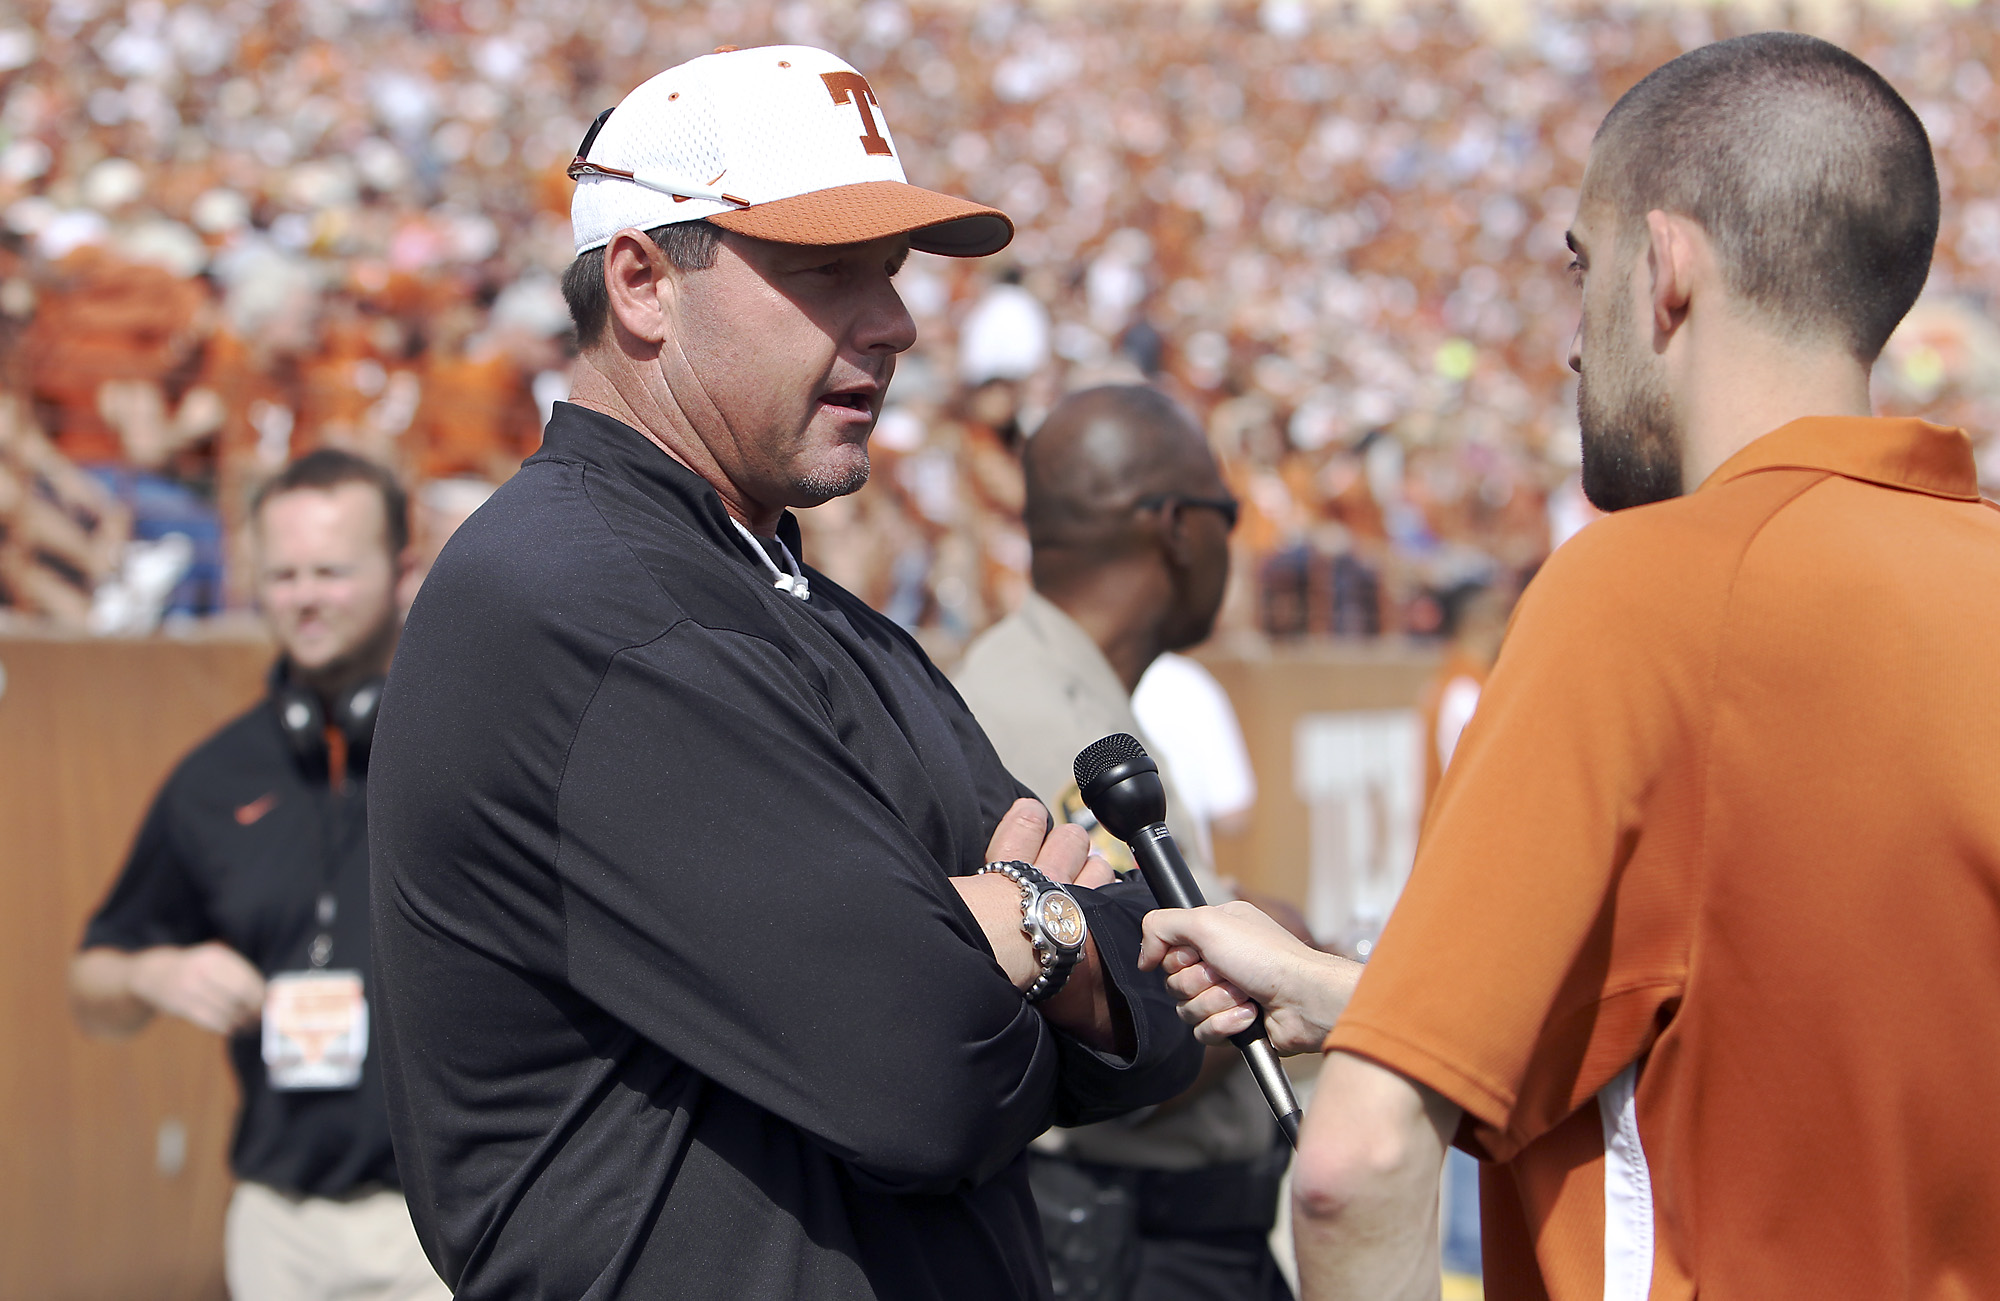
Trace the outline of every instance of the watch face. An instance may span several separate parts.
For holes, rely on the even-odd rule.
[[[1063,948],[1072,948],[1082,944],[1085,934],[1085,922],[1080,908],[1073,898],[1059,891],[1049,891],[1041,896],[1037,904],[1037,912],[1044,932],[1051,942]]]

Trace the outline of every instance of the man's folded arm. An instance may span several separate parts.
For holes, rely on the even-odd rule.
[[[1059,1041],[1005,976],[956,890],[834,735],[821,704],[774,647],[685,625],[687,631],[615,660],[579,725],[559,792],[559,858],[570,982],[608,1012],[706,1077],[806,1131],[877,1186],[896,1192],[941,1192],[987,1179],[1052,1120],[1060,1062],[1086,1050]]]

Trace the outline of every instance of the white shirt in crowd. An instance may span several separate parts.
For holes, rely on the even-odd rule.
[[[992,379],[1023,380],[1038,372],[1047,362],[1050,354],[1050,326],[1048,312],[1036,297],[1021,285],[1004,283],[993,284],[970,311],[960,329],[959,372],[966,384],[976,386]]]
[[[1205,858],[1209,850],[1209,828],[1216,820],[1249,810],[1256,800],[1256,784],[1241,726],[1226,692],[1212,674],[1192,658],[1170,653],[1159,656],[1142,677],[1132,697],[1132,710],[1147,738],[1160,750],[1165,765],[1174,773],[1177,790],[1188,807],[1186,820],[1198,829]]]

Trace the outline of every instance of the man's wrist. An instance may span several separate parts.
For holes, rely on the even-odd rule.
[[[1036,1006],[1051,1026],[1100,1052],[1127,1060],[1133,1055],[1135,1039],[1130,1014],[1112,982],[1106,978],[1097,942],[1093,938],[1086,940],[1085,951],[1062,990]]]
[[[155,1009],[162,1008],[163,987],[171,978],[173,966],[177,963],[182,951],[171,947],[163,946],[138,951],[129,955],[129,963],[126,969],[126,983],[129,993]]]
[[[156,1006],[136,992],[134,980],[134,955],[102,945],[84,949],[72,960],[68,982],[72,1011],[79,1025],[89,1035],[119,1038],[138,1030],[156,1014]]]
[[[1018,990],[1024,990],[1039,976],[1039,963],[1028,940],[1019,927],[1019,890],[1009,881],[987,873],[953,878],[953,882],[978,924],[997,963],[1008,980]]]
[[[1318,1040],[1329,1034],[1350,1000],[1362,966],[1353,960],[1318,950],[1311,950],[1302,955],[1302,968],[1297,975],[1297,987],[1301,996],[1297,1007],[1301,1016],[1316,1028]]]
[[[999,874],[1014,884],[1019,891],[1021,913],[1020,930],[1031,945],[1039,968],[1038,976],[1023,991],[1030,1003],[1042,1003],[1057,995],[1068,980],[1072,969],[1085,957],[1090,930],[1081,906],[1069,891],[1024,860],[990,861],[980,869],[980,874]]]

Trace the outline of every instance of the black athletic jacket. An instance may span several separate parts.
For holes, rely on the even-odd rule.
[[[1145,887],[1137,882],[1081,894],[1108,971],[1133,1015],[1136,1055],[1116,1062],[1052,1031],[1006,979],[948,877],[976,871],[998,817],[1025,789],[1009,775],[955,692],[906,633],[816,572],[809,602],[780,591],[707,485],[623,423],[566,403],[557,408],[542,450],[458,532],[427,580],[400,644],[374,744],[370,817],[379,1016],[393,1132],[415,1223],[432,1259],[462,1301],[601,1298],[1019,1298],[1049,1294],[1022,1150],[1045,1126],[1098,1120],[1169,1097],[1190,1084],[1200,1057],[1157,977],[1134,972]],[[788,516],[780,531],[796,555],[798,528]]]

